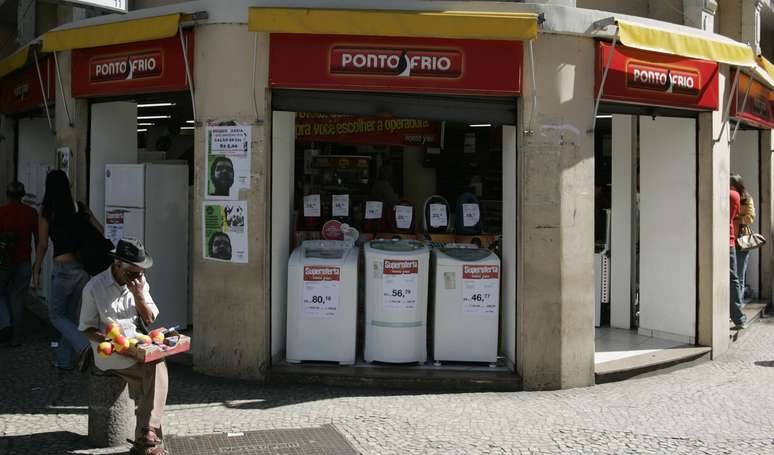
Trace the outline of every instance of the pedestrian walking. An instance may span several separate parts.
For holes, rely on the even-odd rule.
[[[107,324],[117,324],[126,337],[132,338],[146,330],[158,315],[159,311],[150,294],[148,284],[144,276],[144,271],[152,266],[153,260],[138,239],[126,238],[119,241],[112,255],[115,260],[110,268],[94,276],[83,289],[83,305],[80,317],[79,328],[89,339],[94,350],[95,366],[104,371],[108,370],[124,379],[129,386],[130,394],[137,404],[135,436],[134,444],[130,453],[134,455],[162,455],[167,452],[163,449],[161,428],[163,410],[166,403],[168,380],[166,365],[163,359],[149,363],[139,363],[130,357],[116,354],[105,357],[98,352],[99,343],[106,341]]]
[[[7,250],[7,263],[0,271],[0,337],[4,339],[10,339],[10,346],[15,347],[21,345],[24,304],[30,284],[32,270],[31,265],[31,250],[33,237],[38,244],[38,215],[34,209],[23,203],[22,199],[26,194],[24,185],[20,182],[16,181],[7,184],[6,193],[9,202],[0,208],[0,233],[12,237],[12,244]]]
[[[731,184],[740,196],[740,210],[734,221],[735,225],[735,230],[737,237],[741,234],[743,227],[750,226],[754,221],[756,217],[754,202],[752,195],[746,190],[742,176],[738,174],[731,175]],[[740,300],[743,306],[745,303],[746,277],[749,261],[749,256],[752,250],[748,250],[741,249],[737,244],[736,249],[737,265],[740,290]]]
[[[729,240],[730,260],[730,316],[737,329],[741,329],[746,321],[746,317],[741,310],[741,300],[738,264],[736,252],[736,239],[738,236],[736,220],[740,212],[741,201],[741,197],[734,185],[734,181],[732,177],[729,191],[730,203],[730,236]]]
[[[76,255],[79,241],[78,216],[88,216],[92,223],[103,229],[90,213],[77,213],[66,174],[60,170],[53,170],[47,176],[41,212],[38,219],[39,229],[36,257],[32,270],[32,286],[38,288],[40,269],[47,251],[49,237],[53,244],[53,270],[50,301],[48,303],[49,320],[61,335],[56,351],[55,366],[62,369],[71,369],[76,366],[83,368],[87,363],[88,357],[91,353],[88,341],[78,329],[76,323],[80,308],[82,291],[90,277]]]

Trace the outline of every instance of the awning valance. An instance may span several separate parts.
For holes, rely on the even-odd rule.
[[[625,46],[651,51],[718,62],[736,66],[749,67],[756,67],[756,62],[755,54],[749,46],[724,37],[701,33],[692,34],[688,31],[680,30],[669,30],[631,21],[623,20],[616,18],[615,23],[618,27],[618,39]]]
[[[42,51],[48,52],[105,46],[166,38],[178,33],[182,14],[177,13],[165,15],[73,28],[55,29],[44,34],[42,38]]]
[[[29,52],[29,45],[25,45],[25,46],[6,57],[0,60],[0,78],[14,71],[23,67],[27,63]]]
[[[538,18],[536,14],[528,13],[472,12],[451,11],[439,12],[339,9],[251,7],[249,11],[248,30],[256,32],[384,36],[397,37],[419,37],[500,40],[534,40],[538,35]]]
[[[758,65],[755,69],[756,76],[767,84],[769,88],[774,89],[774,64],[764,57],[758,55],[757,60]]]

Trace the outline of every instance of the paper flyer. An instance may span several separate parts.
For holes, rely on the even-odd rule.
[[[246,201],[204,201],[203,206],[203,255],[205,259],[237,263],[248,263],[248,240],[247,205]]]
[[[105,229],[105,236],[112,242],[114,246],[117,246],[118,241],[122,239],[124,234],[124,210],[110,210],[106,212]]]
[[[239,189],[249,189],[250,185],[251,131],[251,126],[234,125],[236,126],[208,126],[206,132],[206,145],[205,149],[207,168],[207,179],[205,187],[205,199],[216,200],[238,200]]]

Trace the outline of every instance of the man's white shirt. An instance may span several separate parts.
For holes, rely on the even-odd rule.
[[[116,322],[121,326],[124,334],[127,338],[135,337],[137,333],[135,322],[138,315],[135,305],[134,297],[125,284],[123,287],[114,280],[111,267],[95,276],[87,283],[83,290],[79,327],[79,330],[83,331],[89,328],[95,328],[104,333],[109,322]],[[97,349],[98,343],[90,340],[94,352],[95,364],[101,370],[129,368],[137,362],[133,359],[115,352],[108,357],[104,357],[98,354]],[[149,284],[145,281],[143,292],[145,302],[155,318],[159,312],[149,292]]]

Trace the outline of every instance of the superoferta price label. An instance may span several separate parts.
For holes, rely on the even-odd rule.
[[[463,312],[466,314],[496,314],[498,311],[499,295],[499,266],[495,265],[463,265]]]
[[[395,260],[385,259],[383,267],[383,309],[393,311],[412,311],[416,309],[417,302],[418,270],[419,260]]]
[[[331,319],[336,317],[340,301],[340,276],[341,272],[339,267],[323,266],[304,266],[304,273],[303,304],[303,315],[309,317]]]

